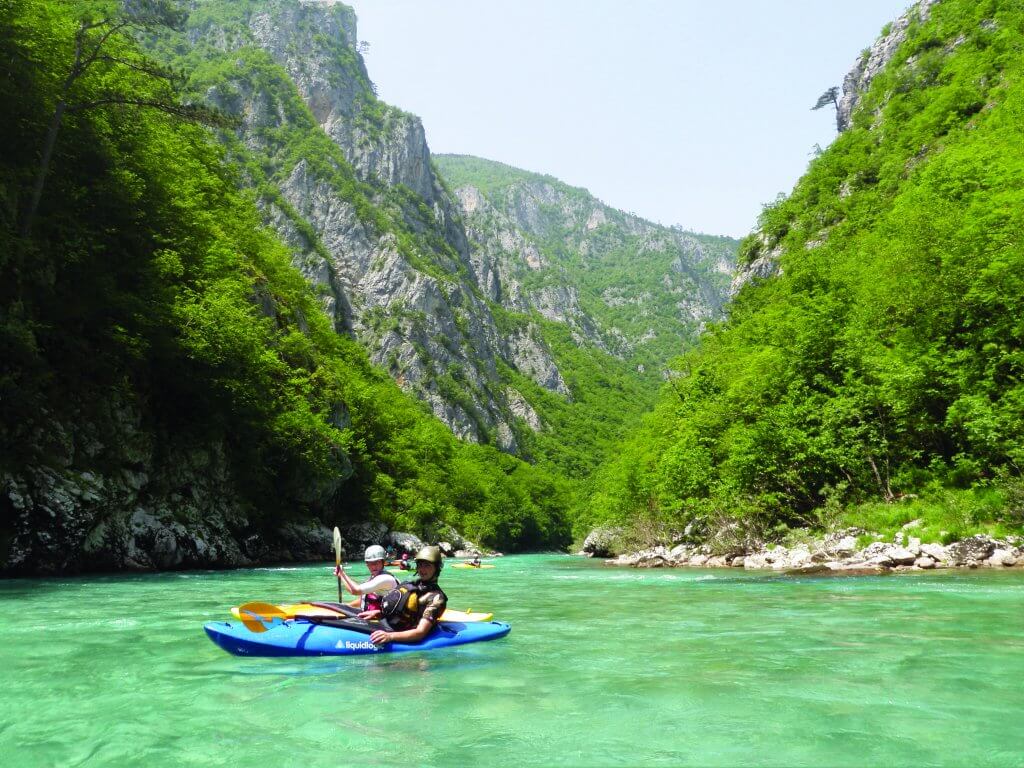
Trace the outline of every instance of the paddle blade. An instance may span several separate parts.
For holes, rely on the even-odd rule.
[[[333,543],[336,560],[336,566],[339,566],[341,561],[341,536],[339,528],[335,526],[333,533]]]
[[[287,618],[287,614],[278,606],[263,602],[255,601],[244,604],[238,608],[238,612],[245,627],[255,633],[261,633],[266,631],[271,627]]]

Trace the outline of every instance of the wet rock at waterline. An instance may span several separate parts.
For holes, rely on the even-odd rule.
[[[618,540],[623,532],[621,528],[612,527],[596,528],[587,536],[583,543],[581,553],[589,557],[615,557],[618,553],[618,549],[621,545]]]

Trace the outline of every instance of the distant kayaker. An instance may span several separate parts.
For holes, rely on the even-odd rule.
[[[375,630],[370,636],[371,643],[378,644],[394,642],[413,643],[422,640],[435,626],[445,610],[448,598],[438,585],[438,578],[443,567],[442,554],[437,546],[425,546],[415,556],[417,579],[403,583],[383,598],[383,604],[380,610],[370,610],[360,614],[360,618],[371,620],[384,618],[392,630]]]
[[[479,553],[475,553],[473,558],[469,564],[474,567],[480,567],[481,563]]]
[[[413,570],[413,566],[410,564],[409,559],[410,555],[408,551],[403,550],[400,561],[400,566],[402,570]]]
[[[384,548],[378,545],[372,545],[365,550],[364,559],[366,565],[370,572],[370,578],[359,585],[346,573],[342,565],[336,566],[336,575],[341,578],[348,592],[360,597],[360,611],[368,611],[380,608],[382,597],[398,587],[399,583],[398,579],[384,569],[386,554]]]

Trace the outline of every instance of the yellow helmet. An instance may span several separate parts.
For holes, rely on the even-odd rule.
[[[439,547],[435,546],[425,546],[417,552],[414,559],[417,561],[423,560],[433,563],[440,572],[443,565],[443,558]]]

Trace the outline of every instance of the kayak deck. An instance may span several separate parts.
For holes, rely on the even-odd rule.
[[[275,607],[288,618],[295,618],[296,616],[322,618],[331,618],[339,616],[339,612],[327,607],[319,606],[312,603],[283,604]],[[494,613],[486,612],[461,611],[449,608],[441,615],[441,621],[474,623],[491,621]],[[244,619],[238,605],[230,608],[232,616],[237,619]]]

